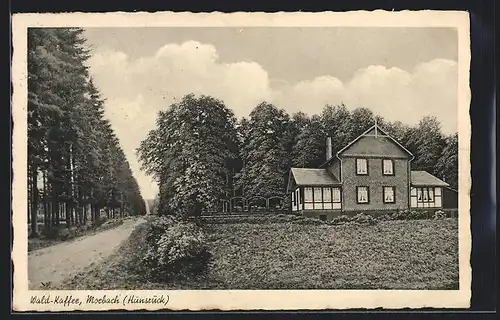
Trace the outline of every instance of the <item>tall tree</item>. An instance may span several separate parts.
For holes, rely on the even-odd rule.
[[[180,216],[199,215],[203,209],[215,209],[221,204],[220,200],[226,197],[231,188],[228,177],[232,174],[232,170],[237,154],[237,136],[235,126],[236,120],[232,112],[220,101],[208,96],[195,97],[191,94],[184,97],[180,103],[172,105],[169,109],[159,114],[156,129],[150,132],[137,151],[143,168],[147,173],[152,174],[159,183],[160,190],[159,213],[174,213]]]
[[[321,116],[321,120],[325,131],[326,137],[330,137],[332,140],[332,151],[335,152],[339,150],[352,140],[352,118],[351,114],[348,110],[345,105],[342,104],[337,106],[330,105],[326,105],[322,111]]]
[[[89,58],[82,29],[74,28],[41,29],[32,28],[28,29],[28,160],[29,202],[31,226],[31,236],[38,236],[37,227],[38,212],[43,211],[45,230],[60,224],[61,217],[65,217],[66,226],[85,223],[87,219],[87,207],[99,194],[99,188],[104,189],[114,187],[114,194],[125,193],[124,185],[105,185],[106,181],[114,182],[113,172],[103,170],[103,160],[107,158],[114,159],[114,168],[123,167],[127,161],[125,157],[120,155],[119,143],[103,115],[103,102],[89,75],[85,61]],[[133,191],[135,199],[141,198],[139,188]],[[139,206],[129,206],[138,213],[142,210]],[[129,171],[128,182],[136,181]],[[100,201],[111,205],[110,201]]]
[[[348,130],[350,134],[349,141],[353,140],[369,128],[374,125],[375,118],[375,114],[370,109],[366,108],[358,107],[351,112],[351,118],[348,124]]]
[[[444,140],[441,131],[441,126],[436,117],[426,116],[421,119],[417,127],[410,131],[410,135],[407,142],[410,151],[414,154],[415,158],[412,164],[412,170],[424,170],[436,175],[436,165],[444,146]]]
[[[317,168],[324,162],[326,158],[325,140],[326,135],[323,128],[321,118],[316,115],[311,117],[310,122],[303,127],[302,130],[298,136],[292,152],[292,164],[294,167]]]
[[[243,191],[243,195],[247,197],[259,196],[266,197],[284,195],[286,186],[286,174],[289,169],[291,160],[289,149],[291,146],[290,119],[287,113],[271,104],[263,102],[251,111],[248,125],[249,129],[247,143],[242,146],[242,151],[244,166],[239,176],[238,183],[241,187]]]
[[[383,125],[383,129],[390,135],[400,143],[405,146],[407,146],[409,141],[409,135],[411,127],[409,125],[405,124],[400,121],[397,121],[393,122],[387,122]]]
[[[451,135],[446,138],[446,144],[441,153],[436,165],[436,172],[440,178],[444,179],[453,189],[458,189],[458,133],[454,133],[456,134]]]

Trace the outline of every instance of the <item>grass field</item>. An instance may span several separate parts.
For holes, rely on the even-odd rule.
[[[213,259],[209,273],[202,278],[166,283],[156,283],[144,278],[140,261],[143,250],[145,227],[140,225],[119,251],[104,263],[90,268],[64,283],[63,289],[458,289],[458,227],[456,218],[438,220],[388,221],[372,226],[352,225],[329,226],[301,225],[286,223],[252,224],[245,223],[211,224],[205,226]]]

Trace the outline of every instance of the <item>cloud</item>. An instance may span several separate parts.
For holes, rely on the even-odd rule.
[[[325,75],[295,83],[288,83],[282,79],[271,79],[266,71],[257,62],[247,61],[225,63],[219,62],[216,48],[210,44],[189,41],[179,44],[168,43],[159,49],[154,55],[131,60],[124,52],[106,51],[95,53],[89,60],[90,69],[101,92],[106,99],[106,115],[113,125],[145,197],[153,197],[157,189],[150,179],[141,172],[134,151],[154,126],[157,112],[190,93],[211,95],[224,101],[238,117],[246,116],[260,102],[264,100],[271,102],[291,113],[301,110],[310,114],[319,113],[325,104],[337,104],[342,102],[350,108],[361,106],[368,107],[390,120],[398,120],[412,124],[416,123],[422,116],[432,114],[440,119],[446,132],[456,131],[457,85],[457,67],[454,61],[439,59],[419,64],[411,71],[374,65],[358,70],[349,81],[343,82],[333,75]]]
[[[342,102],[350,109],[357,107],[367,107],[389,120],[394,121],[398,120],[410,124],[414,124],[425,115],[434,115],[441,121],[443,130],[447,133],[455,132],[457,128],[457,67],[455,62],[442,59],[438,59],[419,64],[410,72],[397,68],[388,68],[384,66],[374,65],[358,70],[348,82],[344,83],[332,76],[326,76],[318,77],[312,80],[302,81],[286,88],[281,88],[275,95],[277,103],[290,111],[304,110],[310,113],[319,113],[326,103],[331,104],[338,104]]]

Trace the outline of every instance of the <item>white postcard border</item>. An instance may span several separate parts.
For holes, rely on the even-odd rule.
[[[472,271],[470,264],[471,238],[470,225],[470,129],[469,106],[470,102],[469,75],[470,58],[469,19],[468,13],[455,11],[412,11],[392,12],[377,10],[373,11],[306,13],[200,13],[174,13],[170,12],[148,13],[68,13],[46,14],[15,14],[12,19],[13,52],[12,69],[13,95],[12,99],[13,129],[13,173],[12,198],[14,238],[12,256],[14,267],[13,309],[17,311],[125,310],[289,310],[312,309],[386,308],[390,309],[431,307],[438,308],[464,308],[470,305]],[[459,184],[459,290],[183,290],[161,291],[40,291],[28,290],[27,246],[27,142],[27,27],[185,27],[195,27],[325,27],[329,26],[358,27],[451,27],[457,29],[459,39],[458,52],[458,78]],[[52,295],[71,296],[85,302],[87,295],[123,297],[133,295],[144,297],[168,295],[169,302],[166,306],[147,304],[122,304],[91,305],[83,303],[79,305],[30,304],[30,296]]]

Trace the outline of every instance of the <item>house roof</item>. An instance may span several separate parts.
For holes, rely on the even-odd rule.
[[[337,185],[341,184],[339,180],[331,173],[328,170],[324,169],[300,168],[291,168],[291,173],[297,185]]]
[[[340,155],[359,140],[364,137],[369,138],[365,144],[373,148],[374,147],[381,146],[377,149],[373,151],[376,153],[383,153],[387,151],[387,144],[383,143],[374,143],[377,142],[391,142],[395,144],[407,154],[411,157],[413,157],[412,153],[403,146],[393,138],[385,132],[376,124],[375,124],[360,135],[337,152],[337,155]],[[372,130],[376,130],[380,132],[379,137],[368,135]],[[380,154],[373,154],[376,155]]]
[[[410,157],[410,161],[413,160],[413,154],[396,140],[385,132],[377,123],[368,129],[346,145],[337,152],[336,153],[337,157],[339,156],[362,138],[370,138],[363,142],[364,146],[369,146],[364,154],[358,154],[363,155],[383,156],[387,154],[389,145],[390,141],[396,145]],[[332,157],[319,167],[323,167],[332,161],[336,157]],[[373,135],[369,134],[370,132],[376,130],[381,133],[376,137]],[[376,143],[378,142],[383,142],[381,143]],[[382,143],[384,142],[389,142],[387,143]]]
[[[411,184],[414,186],[438,186],[447,187],[450,185],[449,184],[436,177],[429,173],[425,171],[411,171]]]

